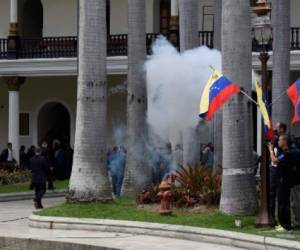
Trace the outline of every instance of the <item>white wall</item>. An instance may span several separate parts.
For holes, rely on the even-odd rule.
[[[67,107],[71,113],[71,130],[73,126],[73,131],[71,135],[71,140],[74,139],[75,131],[76,101],[77,97],[77,82],[76,77],[32,77],[26,79],[25,84],[21,86],[20,95],[20,112],[30,113],[30,135],[25,137],[20,137],[20,145],[24,145],[27,147],[36,143],[37,137],[37,121],[39,110],[46,104],[52,101],[61,103]],[[123,136],[125,132],[126,122],[126,110],[127,96],[124,90],[120,92],[113,91],[114,94],[108,96],[108,115],[107,119],[108,123],[107,139],[107,143],[110,147],[116,144],[118,139],[113,136],[118,129],[122,129]],[[0,151],[4,148],[7,143],[8,133],[8,90],[6,85],[0,77]],[[126,79],[126,76],[119,75],[117,76],[108,76],[109,94],[111,89],[124,83]],[[120,132],[117,136],[120,137]]]
[[[44,19],[43,36],[77,36],[77,0],[42,0],[44,15]]]
[[[5,38],[8,36],[9,28],[9,18],[10,9],[9,0],[1,0],[0,3],[0,38]]]
[[[36,129],[38,112],[47,101],[57,101],[63,103],[67,108],[71,110],[71,119],[73,116],[73,127],[74,125],[76,109],[76,77],[33,77],[31,78],[27,78],[25,84],[21,87],[20,96],[20,112],[29,112],[31,116],[31,133],[29,137],[22,137],[20,140],[20,145],[27,145],[35,144],[37,140],[37,131]]]
[[[77,0],[41,0],[43,5],[44,15],[44,27],[43,32],[44,36],[73,36],[77,34]],[[127,33],[127,0],[111,0],[111,34],[120,34]],[[8,36],[9,24],[9,0],[0,0],[0,38],[4,38]],[[146,31],[150,33],[157,30],[157,21],[154,20],[154,5],[155,0],[146,0],[147,11],[146,12]],[[300,7],[300,0],[291,0],[291,26],[300,27],[300,17],[299,13]],[[214,0],[199,0],[199,30],[202,30],[203,18],[203,6],[213,6]],[[203,30],[208,30],[213,26],[208,17]],[[20,0],[20,7],[23,0]],[[157,17],[158,13],[156,13]]]
[[[125,34],[128,32],[127,17],[127,1],[125,0],[110,0],[110,14],[111,12],[110,19],[110,33],[113,34]]]
[[[111,34],[126,34],[128,31],[128,23],[127,16],[128,9],[127,0],[110,0],[110,14],[111,12],[110,21],[110,30]],[[147,33],[151,33],[153,32],[154,20],[153,16],[154,14],[154,0],[146,0],[146,31]]]
[[[201,30],[208,31],[212,30],[213,24],[213,17],[211,16],[207,17],[206,15],[205,20],[203,24],[203,9],[204,5],[206,10],[208,10],[204,13],[208,13],[208,12],[213,14],[213,12],[214,0],[199,0],[198,9],[199,17],[198,15],[199,22],[199,26],[198,30]],[[204,28],[203,26],[204,24]],[[209,7],[210,6],[212,7]]]
[[[299,13],[300,9],[300,1],[298,0],[291,0],[291,27],[300,27],[300,17]]]

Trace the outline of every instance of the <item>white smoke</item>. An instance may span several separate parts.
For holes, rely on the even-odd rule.
[[[221,70],[221,55],[219,51],[210,49],[206,47],[201,47],[190,50],[180,54],[164,37],[160,37],[155,43],[153,47],[153,54],[150,59],[146,62],[147,87],[148,95],[148,108],[147,121],[152,131],[166,142],[179,142],[178,138],[182,135],[182,131],[192,128],[196,128],[199,121],[199,104],[201,95],[204,87],[212,72],[210,65],[217,70]]]

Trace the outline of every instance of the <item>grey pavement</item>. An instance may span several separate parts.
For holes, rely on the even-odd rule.
[[[191,249],[206,250],[242,250],[242,248],[237,248],[229,246],[216,245],[214,244],[175,239],[141,235],[100,232],[73,230],[60,230],[40,229],[30,228],[28,225],[28,218],[34,210],[32,199],[23,201],[13,201],[0,203],[0,237],[14,237],[26,239],[30,238],[35,239],[65,242],[79,243],[128,250],[134,250],[139,249],[148,250],[169,249],[180,250],[182,249],[187,250]],[[50,198],[48,199],[44,199],[43,203],[45,207],[52,206],[64,202],[64,198]]]

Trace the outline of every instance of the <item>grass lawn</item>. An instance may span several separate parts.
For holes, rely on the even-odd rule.
[[[122,198],[111,203],[105,204],[98,203],[86,204],[67,204],[67,203],[35,212],[35,214],[43,216],[69,217],[84,218],[109,219],[139,221],[161,223],[190,226],[210,228],[241,232],[261,235],[266,236],[278,237],[286,239],[296,240],[300,241],[300,232],[295,231],[293,234],[289,233],[277,233],[273,230],[269,229],[258,229],[254,227],[255,221],[255,217],[251,216],[246,217],[226,216],[218,212],[203,213],[199,214],[191,213],[187,214],[179,213],[175,215],[166,217],[162,216],[155,212],[147,211],[140,207],[137,207],[134,200]],[[234,225],[234,219],[242,219],[244,226],[243,228],[236,228]]]
[[[12,185],[0,185],[0,194],[7,193],[22,192],[26,192],[30,191],[29,188],[30,183],[28,181],[27,183],[23,183]],[[58,181],[54,181],[54,185],[55,189],[64,189],[68,188],[68,184],[69,182],[68,180],[62,181],[60,181],[56,180]]]

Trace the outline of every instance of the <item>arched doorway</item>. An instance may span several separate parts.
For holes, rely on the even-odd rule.
[[[42,4],[40,0],[26,0],[26,1],[23,6],[22,15],[22,33],[23,37],[30,38],[41,38],[43,35],[43,8]]]
[[[52,144],[54,140],[59,140],[61,143],[66,145],[70,143],[70,137],[71,127],[70,129],[71,121],[70,114],[67,108],[63,104],[56,102],[49,102],[43,106],[40,110],[38,114],[38,129],[37,127],[38,140],[39,146],[43,141],[47,141],[49,145],[53,145]]]

